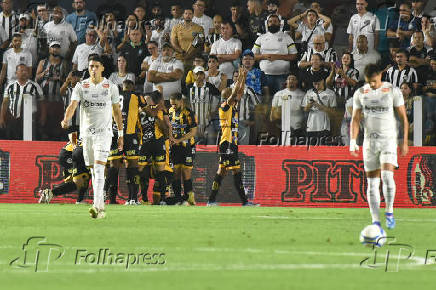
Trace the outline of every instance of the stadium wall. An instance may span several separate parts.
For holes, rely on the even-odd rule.
[[[262,146],[240,146],[239,154],[244,172],[243,182],[248,195],[263,206],[341,207],[366,207],[366,181],[363,170],[362,159],[349,156],[348,147]],[[38,191],[62,182],[62,170],[57,160],[59,151],[65,143],[54,142],[0,141],[0,203],[37,203]],[[411,147],[408,156],[399,158],[399,168],[395,173],[397,188],[397,194],[395,203],[396,207],[436,207],[436,182],[434,182],[436,171],[436,147]],[[217,167],[218,155],[215,146],[198,146],[193,173],[194,188],[199,202],[206,202]],[[232,178],[228,177],[224,181],[217,200],[228,205],[240,203],[235,191]],[[119,199],[127,199],[127,190],[124,171],[121,169]],[[70,203],[75,201],[76,195],[70,194],[52,200],[58,203]],[[91,190],[87,198],[92,198]]]

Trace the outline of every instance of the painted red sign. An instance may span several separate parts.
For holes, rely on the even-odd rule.
[[[242,165],[244,186],[249,197],[264,206],[346,207],[366,207],[366,179],[363,169],[362,158],[351,157],[347,147],[263,146],[240,146],[239,155]],[[38,191],[62,182],[62,169],[57,160],[57,156],[64,143],[55,142],[0,141],[0,202],[21,203],[37,203]],[[436,147],[411,147],[408,155],[399,159],[399,169],[394,172],[397,189],[395,207],[436,207]],[[193,183],[198,203],[206,202],[218,164],[216,146],[198,146],[193,173]],[[241,204],[233,184],[233,179],[229,176],[224,179],[217,201],[227,204]],[[127,188],[125,184],[125,174],[121,169],[119,199],[127,199]],[[75,201],[76,195],[71,194],[56,198],[54,202],[70,203]]]

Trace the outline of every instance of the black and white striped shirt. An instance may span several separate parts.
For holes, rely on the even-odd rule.
[[[334,84],[334,90],[336,93],[339,100],[343,100],[345,104],[345,102],[348,98],[352,97],[356,88],[347,83],[345,79],[343,78],[338,74],[335,75]],[[354,81],[358,82],[359,76],[359,72],[357,69],[353,68],[349,68],[347,72],[345,72],[346,76],[351,79],[356,80]]]
[[[16,118],[20,118],[23,112],[23,95],[28,94],[32,96],[32,107],[33,107],[32,111],[36,113],[36,102],[43,99],[43,93],[41,87],[35,82],[29,79],[23,86],[19,84],[18,79],[9,83],[6,88],[4,92],[4,99],[9,99],[9,109],[12,116]]]
[[[210,46],[216,41],[220,39],[221,38],[221,34],[214,33],[207,36],[207,41],[208,41]]]
[[[389,68],[385,75],[385,81],[390,82],[393,86],[394,87],[400,87],[402,83],[406,82],[417,83],[418,81],[418,77],[415,69],[407,65],[406,65],[404,69],[402,70],[399,69],[398,65],[392,66],[394,67]]]
[[[79,106],[76,110],[75,113],[72,118],[69,122],[69,129],[66,131],[76,132],[74,131],[79,132],[80,118],[80,103]],[[66,111],[66,108],[70,105],[73,89],[70,85],[66,90],[65,95],[62,96],[64,105],[64,111]]]
[[[248,87],[246,87],[240,101],[238,103],[239,121],[246,120],[253,120],[254,116],[255,106],[259,104],[260,102],[259,96],[258,96],[252,88]],[[232,83],[231,88],[235,87]]]
[[[320,54],[323,58],[323,61],[326,62],[336,62],[337,58],[337,56],[336,52],[333,48],[329,48],[321,52],[315,51],[314,48],[309,47],[307,51],[304,53],[302,57],[298,63],[299,66],[302,61],[310,62],[311,56],[316,53]]]
[[[18,16],[13,10],[9,16],[5,16],[3,11],[1,12],[0,13],[0,25],[2,26],[6,33],[8,40],[12,39],[13,34],[18,31],[19,27],[19,21]]]
[[[217,108],[220,102],[220,93],[218,89],[207,81],[202,87],[198,87],[196,82],[187,87],[187,97],[189,100],[191,108],[197,117],[198,121],[197,123],[200,129],[200,130],[206,127],[212,119],[212,118],[217,117],[210,114],[214,111],[217,111]]]

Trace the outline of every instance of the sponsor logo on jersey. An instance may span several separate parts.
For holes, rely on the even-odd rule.
[[[106,106],[106,103],[104,102],[91,102],[86,100],[83,104],[84,107],[86,108],[90,107],[97,108],[102,108]]]
[[[375,113],[382,113],[390,111],[388,107],[378,106],[366,106],[364,107],[365,111]]]

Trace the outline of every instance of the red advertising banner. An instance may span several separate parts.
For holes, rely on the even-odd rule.
[[[242,165],[244,186],[249,197],[263,206],[347,207],[366,207],[366,182],[362,158],[355,158],[350,155],[347,147],[334,147],[320,146],[316,147],[296,146],[240,146],[239,155]],[[40,189],[48,188],[63,181],[62,169],[58,162],[58,153],[65,143],[54,142],[0,141],[0,203],[35,203]],[[436,207],[436,201],[436,162],[436,147],[411,147],[408,155],[399,159],[399,168],[394,172],[397,190],[395,207]],[[217,146],[198,146],[193,173],[194,190],[198,202],[206,202],[218,164]],[[233,178],[229,176],[224,179],[217,201],[227,204],[241,204],[233,184]],[[124,170],[120,170],[119,199],[127,199],[127,189]],[[71,203],[75,201],[76,193],[55,198],[53,202]],[[152,184],[149,189],[151,194]]]

